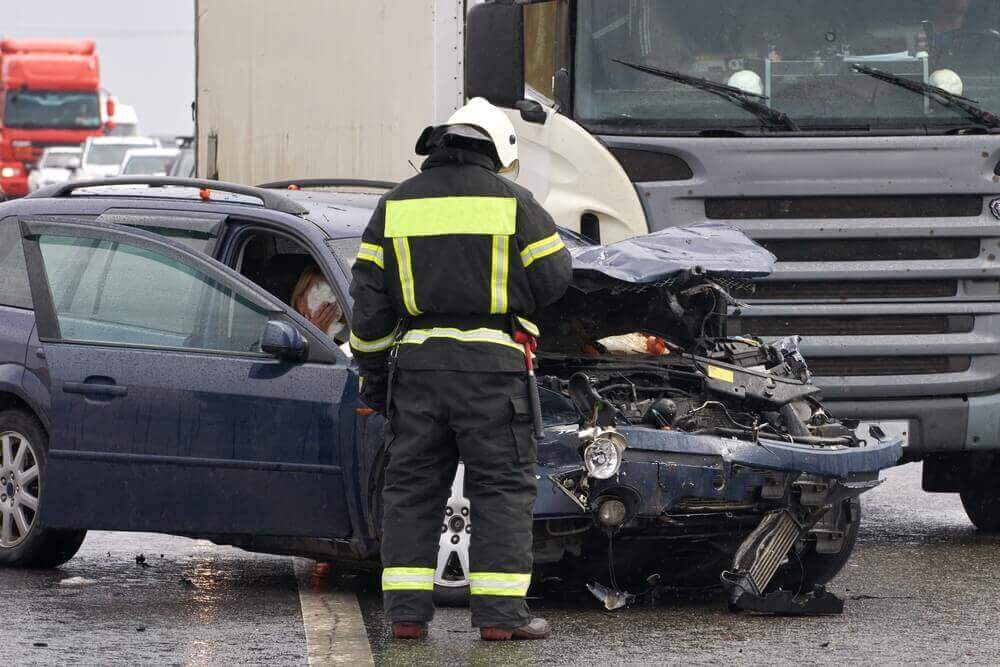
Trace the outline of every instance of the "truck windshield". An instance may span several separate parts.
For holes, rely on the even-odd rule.
[[[101,128],[100,107],[98,93],[24,90],[9,91],[6,97],[3,124],[7,127],[20,128],[93,129]]]
[[[803,130],[840,131],[945,131],[976,124],[959,110],[940,105],[915,92],[853,71],[857,63],[975,99],[983,109],[1000,114],[1000,11],[1000,0],[761,0],[735,3],[730,0],[579,0],[575,66],[576,118],[599,132],[648,134],[761,127],[756,116],[703,90],[665,80],[615,63],[615,59],[699,77],[767,96],[765,102],[787,114]]]

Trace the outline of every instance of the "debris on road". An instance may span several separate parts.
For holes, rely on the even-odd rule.
[[[96,583],[95,580],[86,578],[79,576],[75,576],[69,578],[63,579],[58,582],[58,586],[69,587],[80,587],[92,585]]]

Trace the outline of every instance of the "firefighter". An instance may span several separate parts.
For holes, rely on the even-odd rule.
[[[459,459],[465,463],[465,493],[471,504],[470,590],[472,623],[485,640],[532,639],[548,637],[548,622],[530,616],[524,599],[532,572],[532,508],[536,492],[534,439],[523,346],[514,341],[518,331],[538,335],[528,316],[560,298],[571,280],[571,260],[552,220],[528,192],[499,174],[518,170],[518,144],[513,126],[505,113],[478,97],[453,114],[446,124],[425,129],[415,151],[426,156],[421,172],[382,197],[365,232],[353,272],[354,319],[350,342],[361,371],[361,393],[365,403],[388,416],[382,519],[382,580],[386,612],[396,638],[423,638],[433,614],[433,583],[443,511]]]

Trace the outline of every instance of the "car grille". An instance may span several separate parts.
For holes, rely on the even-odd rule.
[[[838,357],[807,357],[808,365],[813,374],[820,377],[841,376],[873,376],[960,373],[968,370],[971,365],[971,357],[966,355],[939,355],[935,356],[904,356]]]
[[[783,219],[830,219],[974,217],[982,215],[983,201],[979,195],[943,195],[907,196],[810,197],[736,198],[712,198],[705,201],[706,216],[710,219],[748,220]]]
[[[778,280],[758,282],[752,297],[756,300],[831,300],[846,301],[862,299],[946,298],[958,295],[958,280],[917,280],[847,281],[831,282]]]
[[[974,317],[970,315],[873,315],[861,316],[745,317],[738,321],[738,327],[745,334],[766,337],[777,337],[797,334],[811,336],[834,335],[906,335],[968,333],[972,331],[975,323]]]
[[[757,239],[758,243],[776,255],[779,261],[788,262],[835,261],[892,261],[965,259],[978,257],[980,253],[980,242],[978,238],[865,238],[861,239],[835,239],[821,240],[799,239]]]

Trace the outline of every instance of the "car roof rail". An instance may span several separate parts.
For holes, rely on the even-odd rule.
[[[67,197],[77,190],[98,187],[128,185],[144,185],[151,188],[164,187],[185,187],[218,191],[250,197],[260,200],[263,208],[299,216],[307,214],[308,209],[284,195],[269,189],[212,180],[174,177],[148,176],[127,176],[102,179],[84,180],[68,182],[43,188],[29,194],[27,198],[56,198]]]
[[[359,179],[302,178],[277,181],[261,184],[256,187],[271,189],[304,189],[330,187],[366,187],[390,190],[398,186],[397,182],[377,180]]]

